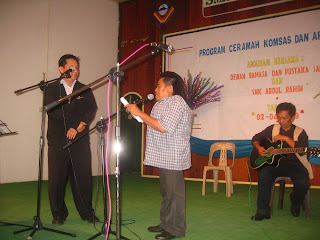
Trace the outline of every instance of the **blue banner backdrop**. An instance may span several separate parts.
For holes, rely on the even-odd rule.
[[[206,140],[198,138],[191,136],[191,151],[198,154],[206,156],[209,156],[210,148],[211,145],[216,142],[233,142],[236,146],[235,158],[240,158],[249,156],[253,147],[251,143],[251,140]],[[309,147],[320,147],[320,140],[309,140]],[[310,162],[315,164],[319,164],[320,166],[320,158],[310,157]],[[227,155],[228,159],[232,159],[232,154],[229,150]],[[214,158],[218,158],[220,153],[216,151],[213,156]]]

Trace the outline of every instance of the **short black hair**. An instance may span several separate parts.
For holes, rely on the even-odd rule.
[[[288,114],[292,117],[294,117],[296,113],[296,108],[292,103],[284,102],[278,105],[276,109],[276,113],[278,113],[282,111],[288,111]]]
[[[65,67],[65,66],[67,63],[67,59],[72,59],[76,60],[79,65],[79,57],[77,57],[71,54],[67,54],[63,55],[59,60],[58,63],[58,67]]]
[[[160,79],[163,78],[163,81],[166,86],[173,86],[173,95],[179,95],[185,100],[186,100],[186,96],[184,88],[184,82],[180,75],[177,74],[177,73],[169,71],[165,71],[160,74]]]

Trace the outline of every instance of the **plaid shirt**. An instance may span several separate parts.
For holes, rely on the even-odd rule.
[[[147,128],[146,145],[145,157],[144,164],[160,168],[172,170],[184,170],[191,167],[191,155],[190,138],[193,119],[193,113],[192,111],[184,100],[180,95],[176,95],[162,99],[155,104],[151,112],[150,116],[158,120],[160,124],[166,131],[164,134],[148,126]]]

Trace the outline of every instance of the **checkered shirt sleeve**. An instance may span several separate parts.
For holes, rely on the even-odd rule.
[[[191,153],[190,140],[193,117],[193,113],[182,97],[178,95],[176,95],[162,99],[155,104],[150,115],[159,121],[159,123],[166,131],[164,134],[148,126],[147,129],[146,148],[144,164],[150,166],[172,170],[184,170],[191,167]]]

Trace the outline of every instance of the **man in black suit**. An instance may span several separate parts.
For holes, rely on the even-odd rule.
[[[95,100],[91,89],[87,89],[71,99],[48,111],[48,129],[47,133],[48,145],[49,190],[49,196],[51,209],[53,217],[52,224],[63,224],[69,214],[64,200],[66,183],[69,175],[75,204],[81,218],[90,222],[99,221],[95,216],[92,207],[92,183],[90,143],[88,134],[85,135],[68,148],[63,151],[63,146],[86,131],[90,123],[94,118],[97,108]],[[79,76],[79,59],[71,54],[66,54],[60,58],[58,63],[61,74],[65,73],[68,69],[73,69],[69,76],[67,73],[61,80],[49,85],[46,91],[45,104],[53,102],[85,86],[77,80]]]

